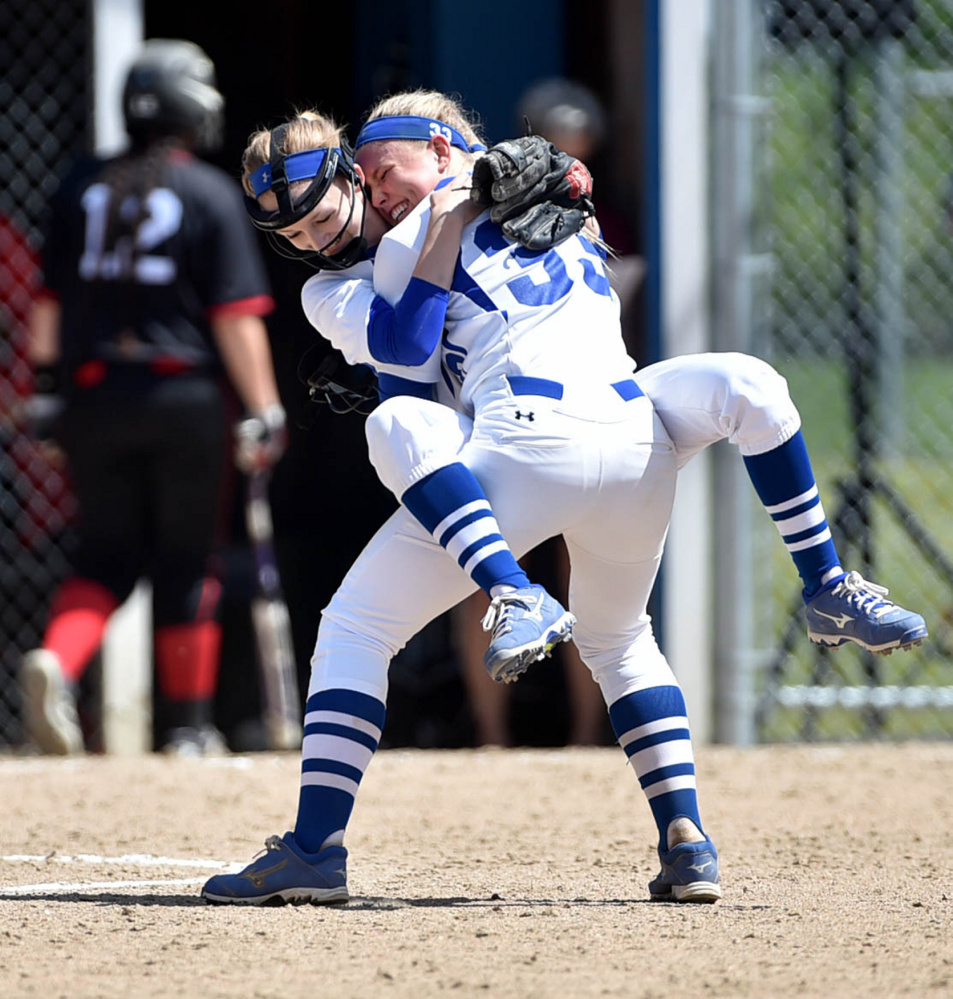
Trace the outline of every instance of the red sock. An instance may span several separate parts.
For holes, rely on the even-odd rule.
[[[109,618],[118,606],[118,601],[112,593],[98,583],[83,578],[72,578],[65,581],[56,593],[51,606],[50,617],[44,637],[43,648],[55,653],[60,660],[65,678],[72,683],[78,680],[100,645]]]
[[[221,627],[214,621],[160,627],[155,634],[155,656],[157,679],[163,696],[173,702],[211,700],[215,695],[221,640]]]

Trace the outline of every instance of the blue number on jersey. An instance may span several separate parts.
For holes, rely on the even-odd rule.
[[[512,249],[511,256],[521,268],[528,268],[542,259],[544,269],[549,279],[546,283],[536,284],[529,275],[514,277],[506,285],[520,304],[531,306],[551,305],[563,298],[571,290],[573,282],[567,271],[562,257],[553,249],[543,253],[510,243],[495,223],[488,221],[481,224],[476,230],[473,237],[474,244],[489,257],[503,250]],[[587,286],[598,294],[611,297],[611,290],[603,267],[598,270],[590,260],[581,260],[584,280]],[[580,237],[586,250],[602,262],[598,250],[587,240]]]
[[[611,287],[606,273],[603,253],[588,239],[577,233],[577,237],[581,243],[586,253],[590,254],[598,260],[598,265],[587,259],[580,260],[583,268],[585,284],[598,294],[611,298]]]

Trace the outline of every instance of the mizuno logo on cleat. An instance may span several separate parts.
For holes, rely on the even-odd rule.
[[[267,876],[282,869],[287,866],[288,860],[284,859],[272,867],[252,872],[243,873],[240,876],[250,881],[255,888],[262,888],[265,886],[265,880]]]
[[[838,628],[842,629],[846,626],[848,622],[854,620],[852,616],[845,613],[837,616],[828,614],[815,609],[817,615],[828,619],[835,623]]]
[[[541,606],[545,598],[545,593],[541,593],[537,596],[535,604],[527,613],[524,617],[540,621],[542,620]]]
[[[713,863],[712,859],[701,864],[696,864],[688,865],[688,869],[696,871],[700,874],[704,872],[706,868],[711,867]]]

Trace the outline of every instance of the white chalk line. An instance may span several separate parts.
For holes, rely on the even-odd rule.
[[[0,888],[0,898],[13,897],[24,894],[53,894],[66,892],[80,894],[125,888],[191,886],[205,883],[206,878],[190,878],[188,879],[114,881],[74,883],[57,882],[18,886],[7,888]]]
[[[33,757],[9,757],[0,755],[0,777],[12,774],[57,771],[72,771],[89,772],[98,766],[101,770],[105,765],[103,759],[80,756],[71,758],[39,756]],[[197,766],[213,769],[251,770],[257,763],[250,756],[231,755],[219,757],[175,758],[162,758],[156,761],[158,767],[166,766],[170,768],[179,764],[186,766]],[[290,756],[290,752],[282,755],[267,754],[269,759],[260,762],[281,765],[283,756]]]
[[[9,862],[114,865],[149,867],[170,867],[212,869],[223,870],[236,867],[236,862],[228,862],[220,860],[199,858],[174,858],[144,854],[133,854],[111,857],[88,854],[69,855],[54,853],[45,855],[33,855],[17,854],[0,856],[0,861]],[[238,869],[246,865],[241,863]]]
[[[172,858],[141,854],[135,854],[111,857],[88,854],[71,855],[37,855],[13,854],[0,857],[0,861],[11,863],[44,863],[106,865],[117,865],[139,867],[164,867],[195,868],[234,873],[244,868],[245,863],[195,858]],[[0,887],[0,897],[13,897],[24,894],[48,894],[66,892],[81,894],[105,889],[190,886],[204,883],[205,877],[178,879],[146,879],[94,882],[56,882]]]

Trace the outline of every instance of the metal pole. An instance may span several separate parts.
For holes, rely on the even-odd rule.
[[[111,155],[120,151],[127,142],[121,113],[121,94],[126,71],[141,47],[144,28],[143,0],[91,0],[91,8],[93,40],[93,121],[94,151],[100,155]]]
[[[770,259],[753,252],[754,151],[753,122],[767,110],[767,102],[753,94],[760,21],[756,4],[748,0],[718,0],[714,9],[713,35],[714,125],[712,246],[715,278],[712,290],[714,341],[716,350],[751,352],[753,337],[753,300],[758,276],[768,272]],[[752,488],[736,449],[723,444],[713,448],[715,495],[714,515],[715,589],[714,601],[715,741],[744,745],[755,742],[755,707],[751,522]]]
[[[903,147],[904,52],[902,41],[885,37],[876,43],[874,78],[877,96],[876,159],[877,168],[876,267],[877,323],[880,328],[878,357],[880,401],[877,423],[881,449],[886,448],[895,455],[899,454],[903,437],[903,373],[905,322],[903,297],[904,281],[902,224],[903,210]]]

